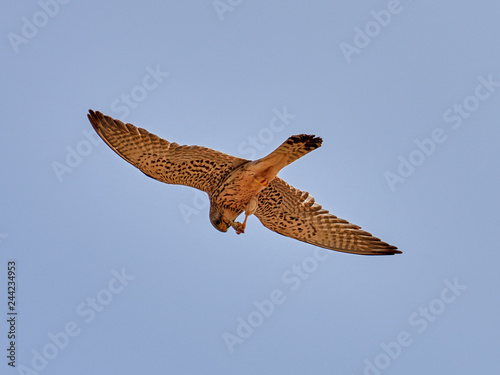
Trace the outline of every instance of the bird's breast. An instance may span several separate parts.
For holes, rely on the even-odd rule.
[[[263,187],[257,180],[254,173],[245,169],[238,169],[230,174],[219,186],[213,196],[215,203],[223,207],[228,208],[240,213],[244,210],[245,207],[252,198],[258,196]]]

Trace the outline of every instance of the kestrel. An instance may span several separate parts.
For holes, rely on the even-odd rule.
[[[125,123],[89,109],[88,117],[97,134],[121,157],[139,169],[148,176],[165,183],[184,185],[200,189],[208,194],[210,202],[210,221],[217,230],[225,233],[230,226],[239,234],[244,232],[248,216],[254,214],[265,227],[282,235],[324,248],[343,252],[366,255],[387,255],[402,253],[397,248],[384,242],[357,226],[335,216],[317,204],[312,196],[293,187],[277,176],[281,169],[322,145],[322,139],[313,135],[300,134],[292,136],[266,157],[253,161],[247,160],[204,147],[181,145],[167,141],[129,123]],[[236,222],[237,217],[244,212],[245,216],[243,223]]]

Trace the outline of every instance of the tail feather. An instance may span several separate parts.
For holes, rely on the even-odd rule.
[[[255,176],[259,179],[264,179],[269,182],[273,180],[281,169],[303,156],[322,145],[322,139],[313,135],[299,134],[290,137],[275,150],[267,156],[261,159],[251,162],[248,169],[255,173]]]
[[[314,135],[301,134],[299,135],[294,135],[290,137],[275,150],[271,154],[260,160],[264,161],[272,159],[276,159],[278,157],[283,160],[284,163],[283,167],[290,164],[308,153],[321,146],[322,142],[322,138],[318,137]]]

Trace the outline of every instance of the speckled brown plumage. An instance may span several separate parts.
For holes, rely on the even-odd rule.
[[[199,189],[210,194],[213,190],[228,173],[244,163],[248,162],[248,160],[235,157],[205,147],[181,145],[164,140],[142,128],[138,128],[131,124],[125,124],[101,113],[90,110],[88,116],[93,127],[100,137],[119,155],[147,175],[164,183],[184,185]]]
[[[400,253],[395,246],[390,245],[373,236],[359,227],[333,215],[316,203],[310,195],[291,186],[277,176],[279,170],[311,151],[321,146],[322,138],[304,134],[292,136],[269,155],[256,161],[251,161],[229,155],[202,146],[187,146],[169,142],[131,124],[125,124],[101,113],[90,110],[88,117],[96,132],[116,153],[150,177],[166,183],[190,186],[207,192],[210,199],[210,222],[217,229],[225,233],[229,227],[233,227],[238,234],[244,232],[247,217],[252,214],[256,215],[264,226],[280,234],[327,249],[366,255],[384,255]],[[234,221],[243,211],[246,215],[243,224]]]
[[[400,253],[395,246],[390,245],[373,236],[359,227],[333,215],[319,205],[309,193],[298,190],[281,179],[277,177],[270,183],[268,187],[262,190],[259,196],[259,204],[255,214],[264,226],[271,230],[283,235],[324,248],[345,252],[366,255],[384,255]]]

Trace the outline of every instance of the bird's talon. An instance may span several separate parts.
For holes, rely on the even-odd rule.
[[[245,225],[241,223],[237,222],[236,222],[232,225],[238,235],[242,233],[244,233],[245,227]]]

